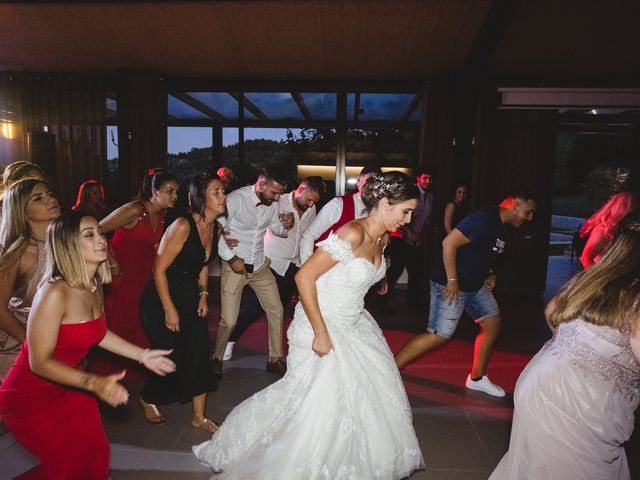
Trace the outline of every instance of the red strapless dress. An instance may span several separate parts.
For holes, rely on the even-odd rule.
[[[107,479],[109,464],[109,444],[102,425],[96,397],[86,392],[54,383],[32,373],[29,364],[28,345],[26,341],[0,389],[0,414],[16,440],[25,448],[40,459],[42,464],[18,478],[25,479],[70,480]],[[104,316],[95,320],[77,324],[64,324],[60,326],[54,358],[77,369],[89,349],[101,341],[107,331]]]
[[[117,229],[110,243],[110,249],[120,268],[120,274],[113,277],[111,284],[105,286],[105,311],[109,330],[143,349],[151,346],[142,326],[139,313],[142,292],[151,279],[152,269],[156,255],[155,245],[159,243],[163,233],[164,215],[154,231],[150,221],[150,216],[143,204],[138,223],[131,229],[121,228]],[[135,362],[100,350],[92,353],[89,370],[99,375],[108,375],[127,369],[127,378],[140,380],[147,378],[147,371]]]

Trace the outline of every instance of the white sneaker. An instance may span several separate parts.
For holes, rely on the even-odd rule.
[[[480,391],[496,397],[505,397],[505,390],[491,382],[485,374],[479,381],[473,381],[469,374],[466,381],[466,386],[468,389]]]
[[[223,357],[223,361],[227,361],[231,359],[233,354],[233,350],[236,342],[227,342],[225,349],[225,351]]]

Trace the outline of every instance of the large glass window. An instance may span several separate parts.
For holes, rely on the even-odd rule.
[[[393,129],[348,129],[346,140],[346,191],[355,191],[358,173],[365,166],[376,166],[384,170],[399,170],[410,173],[417,162],[418,150],[418,129]]]
[[[169,127],[167,138],[168,146],[167,169],[177,177],[181,185],[181,193],[180,197],[182,198],[188,188],[188,184],[195,174],[212,169],[213,165],[213,129],[210,127]]]
[[[335,129],[257,128],[246,128],[244,148],[246,172],[248,177],[255,178],[260,167],[269,166],[280,168],[286,172],[292,180],[318,174],[327,180],[335,181],[335,164],[336,152]]]
[[[336,91],[325,92],[290,90],[264,92],[256,91],[244,92],[240,91],[172,91],[168,98],[169,124],[202,128],[205,124],[213,130],[210,142],[212,162],[215,166],[224,165],[233,169],[242,185],[252,182],[261,166],[276,166],[287,171],[292,178],[320,175],[330,182],[335,182],[337,167],[346,166],[347,180],[352,183],[363,165],[375,165],[385,169],[404,169],[408,171],[416,165],[418,154],[418,132],[422,108],[422,99],[420,93],[350,92],[343,97]],[[174,155],[170,160],[171,168],[185,168]],[[346,111],[340,108],[338,99],[346,97]],[[338,119],[338,111],[343,111],[342,117]],[[240,116],[240,101],[244,107]],[[337,152],[346,152],[345,158]],[[340,124],[346,128],[339,132]],[[344,191],[341,184],[337,190]]]

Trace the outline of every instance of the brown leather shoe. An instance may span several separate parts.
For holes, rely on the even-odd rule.
[[[287,370],[287,366],[284,357],[280,357],[274,361],[267,361],[266,366],[266,370],[271,373],[275,373],[281,376],[284,376]]]
[[[222,378],[222,360],[218,360],[218,359],[214,357],[211,362],[211,368],[214,376],[219,382]]]
[[[140,405],[145,416],[148,422],[154,425],[160,425],[166,422],[166,418],[160,412],[156,405],[147,403],[140,397]]]

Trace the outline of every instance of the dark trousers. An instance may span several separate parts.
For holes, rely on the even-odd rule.
[[[264,313],[264,311],[257,297],[253,295],[251,300],[240,312],[237,323],[229,339],[230,342],[237,342],[251,324]],[[289,303],[291,298],[296,291],[295,279],[295,275],[299,269],[295,264],[290,263],[285,275],[281,276],[271,269],[276,281],[279,292],[280,298],[284,309]]]
[[[381,304],[385,304],[389,295],[395,286],[404,269],[407,268],[408,278],[407,292],[409,303],[413,305],[422,304],[426,302],[428,288],[426,274],[427,271],[425,246],[422,244],[418,246],[409,245],[401,238],[395,237],[391,237],[389,246],[387,251],[389,255],[391,265],[387,271],[387,280],[389,288],[389,294],[379,297]]]

